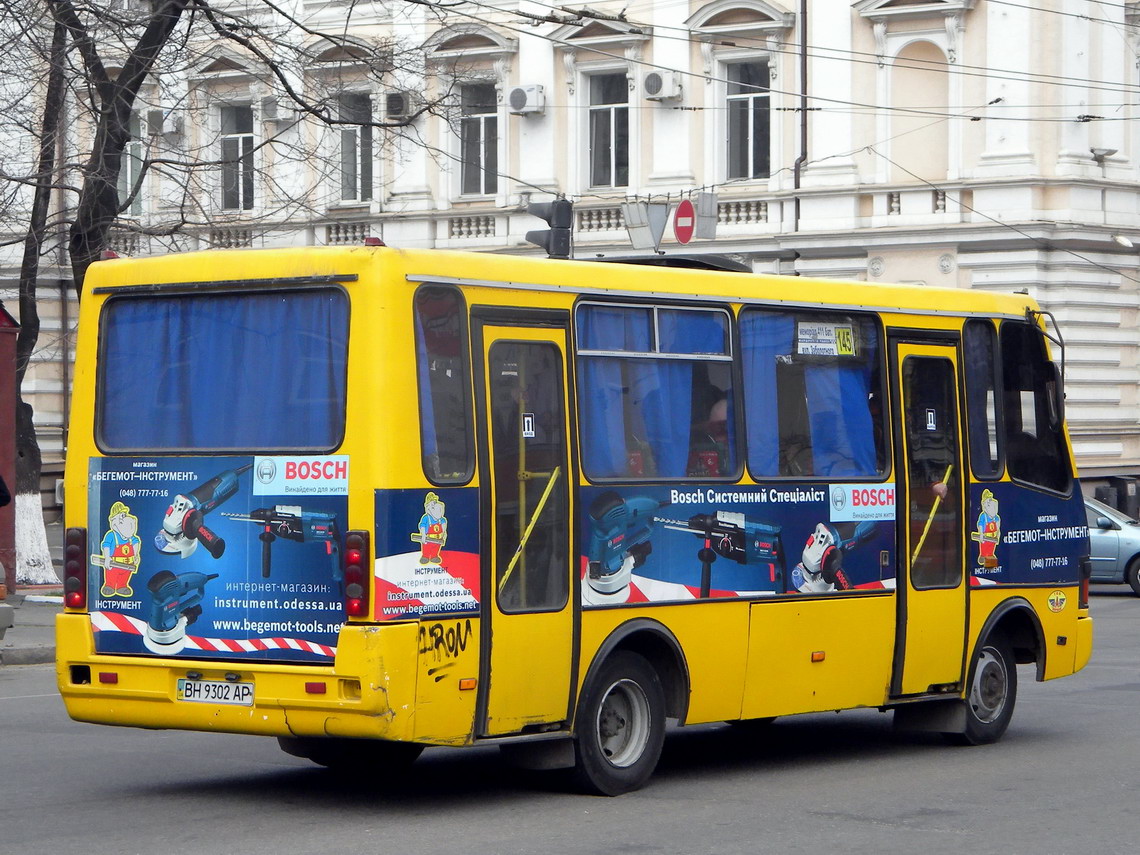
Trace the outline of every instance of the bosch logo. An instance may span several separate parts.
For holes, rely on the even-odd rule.
[[[275,462],[271,459],[264,459],[258,463],[256,471],[256,476],[259,482],[263,484],[269,484],[273,482],[276,476],[277,468]]]
[[[831,503],[833,508],[837,511],[841,511],[846,505],[846,494],[842,487],[834,487],[831,492]]]
[[[348,466],[345,460],[302,460],[300,461],[290,461],[286,462],[285,476],[287,480],[325,480],[346,479],[348,475]]]

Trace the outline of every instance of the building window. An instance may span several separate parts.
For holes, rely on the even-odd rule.
[[[589,130],[590,186],[595,187],[623,187],[629,185],[629,133],[628,82],[624,73],[594,75],[589,78]]]
[[[727,179],[744,179],[767,178],[770,173],[770,153],[769,70],[767,60],[729,64],[727,70]]]
[[[373,132],[372,125],[372,105],[370,95],[361,93],[344,93],[339,96],[338,107],[338,120],[354,124],[340,126],[340,153],[341,199],[347,201],[370,201],[372,197],[373,171],[372,166]]]
[[[460,128],[461,150],[461,194],[490,195],[497,192],[497,159],[498,155],[497,98],[495,85],[487,83],[463,85],[461,92],[461,121]]]
[[[251,105],[239,106],[223,106],[221,111],[222,155],[222,208],[228,210],[251,210],[254,206],[253,112]]]
[[[132,199],[130,194],[134,193],[142,171],[142,133],[140,112],[132,110],[128,124],[129,140],[124,148],[119,172],[117,188],[120,207],[131,200],[120,212],[132,216],[142,215],[142,204],[141,189]]]

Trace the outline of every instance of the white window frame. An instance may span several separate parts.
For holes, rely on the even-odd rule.
[[[496,197],[502,184],[499,174],[502,168],[502,134],[503,122],[501,118],[497,85],[492,80],[472,80],[459,84],[460,99],[457,140],[457,196],[462,199]],[[463,90],[470,86],[486,86],[496,91],[494,107],[486,112],[467,114],[463,105]],[[477,172],[478,191],[467,191],[468,170],[473,166],[466,157],[467,129],[471,127],[478,127],[478,154],[474,167]],[[488,125],[493,123],[494,129],[493,145],[495,153],[494,173],[487,175],[486,157],[488,138]],[[488,187],[489,178],[494,181],[494,186]]]
[[[145,120],[141,110],[131,110],[128,128],[130,137],[123,150],[120,163],[120,169],[117,184],[120,207],[135,187],[142,169],[144,136],[149,129],[145,127]],[[140,187],[138,192],[128,208],[119,212],[120,217],[140,218],[144,213],[144,188]]]
[[[630,187],[632,182],[633,148],[631,95],[627,71],[620,70],[600,69],[583,74],[583,92],[586,109],[585,146],[586,170],[585,175],[586,185],[590,190],[620,191]],[[605,113],[609,114],[609,137],[610,151],[608,169],[610,181],[606,183],[595,183],[594,118]],[[603,77],[621,78],[626,98],[625,102],[609,102],[594,104],[593,99],[594,81]],[[624,111],[625,135],[625,183],[617,183],[618,172],[617,119],[619,109]]]
[[[732,69],[748,64],[761,65],[769,74],[770,87],[770,63],[767,57],[756,56],[722,63],[724,74],[725,131],[726,149],[724,153],[724,180],[729,181],[766,181],[771,177],[772,167],[772,117],[770,88],[763,91],[744,94],[731,94],[733,83],[730,78]],[[733,103],[747,103],[745,114],[747,126],[742,143],[747,164],[746,174],[738,175],[731,174],[732,165],[730,156],[732,111],[731,107]],[[767,120],[767,167],[763,174],[753,174],[757,131],[754,121],[755,113],[755,105],[760,101],[766,106]]]
[[[336,141],[336,173],[337,187],[335,197],[341,205],[370,204],[375,197],[376,161],[375,157],[374,128],[369,124],[335,125]],[[353,109],[345,100],[361,98],[367,99],[368,120],[372,120],[375,108],[375,99],[370,91],[348,90],[337,95],[338,120],[346,120],[345,113]],[[352,170],[351,179],[346,169],[347,160],[345,148],[349,143],[352,147]]]
[[[219,184],[219,209],[228,212],[242,212],[255,210],[257,203],[256,115],[252,103],[246,102],[220,103],[218,110],[220,179]],[[226,133],[224,129],[226,110],[248,109],[250,117],[250,131]],[[227,205],[227,170],[230,164],[237,164],[237,205]],[[235,141],[238,145],[237,160],[230,160],[226,155],[227,142]],[[246,175],[248,169],[248,182]]]

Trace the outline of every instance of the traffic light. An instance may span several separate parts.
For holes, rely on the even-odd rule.
[[[527,213],[544,220],[550,225],[549,229],[527,231],[526,241],[533,243],[546,249],[548,257],[569,259],[571,255],[573,212],[572,202],[566,199],[556,199],[550,202],[528,204]]]

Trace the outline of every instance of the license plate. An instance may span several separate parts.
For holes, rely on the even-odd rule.
[[[218,704],[253,706],[254,700],[254,683],[203,680],[177,679],[177,699],[183,701]]]

